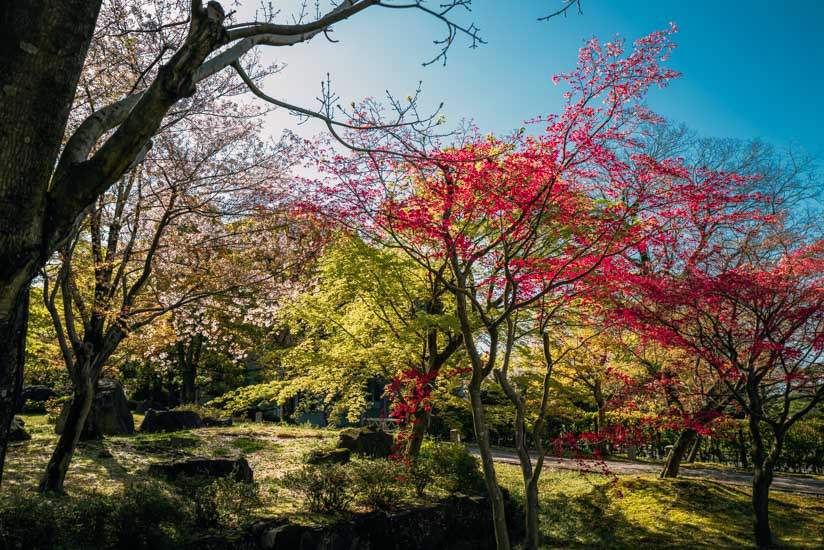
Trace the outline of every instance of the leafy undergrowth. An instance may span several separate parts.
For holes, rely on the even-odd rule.
[[[541,525],[546,548],[591,550],[678,549],[740,549],[752,547],[750,495],[746,489],[703,480],[661,480],[654,476],[623,476],[616,482],[596,474],[579,474],[575,472],[545,471],[541,476],[540,490],[542,506]],[[771,496],[771,514],[773,530],[783,549],[824,549],[824,498],[775,492]],[[519,472],[516,466],[501,463],[497,468],[502,484],[508,487],[516,499],[523,499]]]
[[[140,489],[131,493],[144,495],[146,482],[158,499],[172,502],[181,496],[160,482],[146,480],[148,464],[188,456],[245,456],[254,472],[256,501],[251,509],[236,511],[229,505],[250,498],[231,487],[218,486],[211,492],[201,493],[197,508],[187,496],[185,519],[165,534],[155,534],[173,541],[189,535],[173,530],[203,522],[203,517],[220,513],[219,524],[228,525],[226,517],[234,518],[234,524],[256,518],[288,514],[299,523],[325,523],[331,517],[307,511],[299,496],[280,480],[301,470],[308,452],[332,446],[338,434],[332,430],[272,424],[240,423],[230,428],[209,428],[165,434],[140,434],[81,444],[65,482],[70,498],[61,500],[59,506],[76,507],[78,515],[91,505],[104,518],[118,518],[132,514],[120,504],[133,486]],[[563,548],[583,550],[677,548],[736,549],[750,547],[751,526],[748,489],[699,480],[659,480],[653,476],[623,476],[617,484],[597,474],[584,475],[568,471],[544,471],[541,484],[542,528],[547,548]],[[6,470],[0,492],[0,508],[29,507],[36,518],[59,504],[48,505],[32,493],[57,439],[43,415],[25,415],[24,420],[33,440],[11,445],[6,462]],[[771,506],[773,530],[786,549],[824,549],[824,498],[773,492]],[[518,500],[523,498],[518,467],[501,463],[497,468],[502,482]],[[402,499],[408,505],[418,501],[410,489]],[[57,531],[70,529],[56,520],[53,526]],[[436,488],[429,488],[428,497],[442,496]]]
[[[305,455],[312,450],[329,445],[337,436],[336,431],[296,426],[240,422],[229,428],[206,428],[180,432],[108,437],[101,441],[81,442],[74,457],[65,482],[66,491],[70,493],[80,488],[106,494],[122,491],[126,484],[145,479],[149,464],[190,456],[223,457],[246,456],[264,496],[271,493],[270,486],[286,473],[301,466]],[[2,491],[14,489],[30,490],[35,489],[57,440],[53,425],[46,423],[46,415],[22,415],[27,431],[33,436],[30,441],[14,444],[10,448],[6,462]],[[281,499],[267,498],[264,503],[269,510],[289,508]]]

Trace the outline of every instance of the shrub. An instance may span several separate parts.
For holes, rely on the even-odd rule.
[[[231,529],[240,527],[251,515],[252,510],[261,505],[261,501],[257,484],[251,483],[237,482],[228,478],[222,478],[196,488],[193,493],[193,499],[195,510],[195,523],[201,527],[218,527]]]
[[[435,479],[433,472],[433,466],[432,461],[425,456],[419,456],[408,465],[407,472],[409,481],[417,497],[424,497],[426,488],[430,486]]]
[[[127,485],[118,501],[113,520],[114,538],[114,548],[131,549],[167,549],[178,548],[182,534],[176,529],[190,518],[187,507],[180,497],[173,494],[159,482],[141,482]]]
[[[58,523],[61,513],[58,499],[48,499],[32,494],[26,494],[16,491],[5,496],[0,502],[0,548],[12,550],[19,549],[29,549],[34,550],[60,548],[59,540],[61,532],[61,527]]]
[[[288,490],[305,498],[307,507],[310,511],[324,513],[339,513],[347,511],[353,499],[352,486],[352,478],[348,470],[345,466],[334,464],[325,464],[317,466],[305,466],[298,470],[289,473],[281,479],[281,485]]]
[[[479,467],[478,459],[470,454],[466,447],[459,443],[424,441],[418,459],[420,463],[419,468],[428,470],[434,476],[437,483],[449,492],[464,492],[468,494],[476,494],[483,491],[484,483]]]
[[[181,527],[190,523],[187,504],[156,483],[141,483],[127,486],[121,495],[112,496],[92,493],[74,497],[48,498],[37,494],[13,492],[0,498],[0,548],[25,550],[128,549],[166,549],[179,548],[184,540]]]
[[[375,460],[359,460],[351,464],[355,492],[358,496],[358,501],[369,508],[382,510],[388,508],[397,502],[400,495],[399,488],[397,483],[399,472],[396,464],[384,459]]]

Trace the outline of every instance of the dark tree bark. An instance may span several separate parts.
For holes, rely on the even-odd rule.
[[[192,404],[196,402],[197,398],[197,392],[196,381],[198,365],[202,354],[203,338],[202,334],[196,334],[190,339],[188,347],[182,340],[177,343],[177,350],[179,370],[181,374],[182,383],[181,394],[181,400],[182,404]]]
[[[0,480],[2,480],[2,466],[6,452],[8,439],[17,401],[21,390],[28,314],[29,292],[27,286],[17,294],[7,317],[0,318]]]
[[[77,84],[91,39],[100,7],[100,0],[56,0],[33,2],[4,2],[0,8],[0,108],[0,347],[0,479],[2,475],[9,428],[22,379],[29,284],[50,253],[43,237],[52,233],[53,221],[46,216],[47,193]]]
[[[698,435],[696,431],[690,428],[686,428],[680,432],[679,436],[676,442],[673,446],[667,458],[663,469],[660,475],[661,478],[674,478],[678,477],[681,462]]]
[[[593,393],[597,407],[597,421],[596,432],[599,436],[597,447],[600,454],[603,457],[607,456],[609,452],[605,436],[606,420],[606,409],[607,405],[606,400],[603,394],[601,382],[600,378],[596,378],[593,389]],[[602,364],[606,364],[606,359],[603,359]]]
[[[748,469],[747,447],[745,438],[743,430],[743,426],[739,425],[737,442],[739,451],[739,459],[741,463],[741,468]]]
[[[695,462],[696,459],[701,446],[701,437],[702,436],[698,435],[694,438],[694,442],[692,446],[686,459],[686,462],[691,463]]]
[[[412,458],[419,456],[423,440],[427,431],[431,416],[431,410],[424,410],[419,413],[412,426],[409,440],[406,449],[406,454]]]
[[[759,549],[767,549],[773,547],[773,538],[769,521],[769,490],[773,480],[775,464],[781,452],[785,433],[781,427],[773,425],[771,432],[771,448],[767,448],[762,431],[761,419],[763,410],[763,406],[757,382],[751,379],[747,383],[747,395],[751,409],[748,424],[752,445],[753,480],[752,485],[752,500],[754,531],[756,544]]]
[[[74,391],[64,428],[40,482],[39,489],[40,493],[47,493],[64,494],[64,481],[75,450],[83,432],[87,418],[94,402],[95,390],[95,382],[90,375],[91,367],[86,357],[85,363],[79,370],[77,379],[74,383]]]

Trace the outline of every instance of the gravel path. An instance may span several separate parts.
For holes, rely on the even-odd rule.
[[[706,468],[687,466],[681,466],[679,475],[686,478],[696,478],[707,479],[735,485],[750,486],[752,478],[751,474],[729,470]],[[803,493],[824,496],[824,480],[804,477],[776,476],[772,482],[771,489],[794,493]],[[658,464],[607,460],[606,465],[609,470],[617,475],[638,474],[659,474],[663,465]],[[582,466],[600,472],[602,468],[598,463],[586,460],[581,462],[571,459],[546,458],[545,467],[549,469],[558,469],[579,470]],[[518,458],[516,452],[494,448],[493,453],[495,462],[518,464]],[[470,447],[472,453],[478,456],[478,448]]]

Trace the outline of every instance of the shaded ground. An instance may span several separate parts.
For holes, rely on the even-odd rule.
[[[571,459],[560,458],[550,458],[545,461],[545,466],[549,469],[572,470],[579,470],[583,469],[598,472],[602,472],[604,465],[609,472],[618,475],[636,475],[649,474],[656,475],[660,473],[662,466],[654,463],[607,460],[602,463],[589,460],[580,461]],[[727,484],[751,487],[752,476],[750,474],[733,470],[717,468],[706,468],[683,465],[680,470],[680,477],[712,480]],[[774,477],[771,489],[781,491],[824,496],[824,480],[811,477],[797,476],[779,476]],[[499,449],[494,449],[493,454],[496,462],[511,464],[519,464],[516,452]],[[477,450],[473,448],[473,453],[477,455]]]
[[[601,550],[660,549],[731,549],[751,548],[750,496],[747,479],[739,473],[708,468],[686,468],[683,473],[696,479],[657,480],[658,464],[609,461],[608,467],[620,476],[617,481],[598,473],[581,474],[575,461],[550,461],[540,480],[541,528],[547,549]],[[278,486],[277,480],[287,472],[300,466],[307,451],[332,444],[338,432],[273,424],[242,423],[232,428],[208,428],[184,432],[114,437],[82,445],[67,477],[66,488],[74,496],[89,490],[117,494],[127,482],[145,477],[149,463],[185,456],[246,456],[260,485],[261,506],[253,512],[258,517],[298,513],[313,522],[322,520],[300,511],[300,503]],[[781,542],[780,548],[795,550],[824,549],[824,497],[776,491],[771,494],[771,515],[774,532]],[[56,441],[52,425],[46,424],[44,416],[26,416],[26,425],[34,439],[10,447],[0,498],[16,489],[34,489]],[[496,450],[498,478],[517,500],[523,498],[520,474],[514,454]],[[790,490],[820,493],[822,480],[791,477],[777,480]],[[103,447],[113,455],[109,458],[99,453]]]

